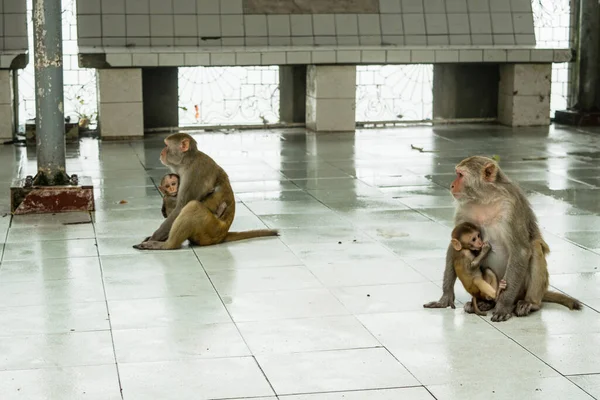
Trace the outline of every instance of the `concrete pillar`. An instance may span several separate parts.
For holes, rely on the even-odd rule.
[[[512,126],[541,126],[550,124],[550,101],[552,64],[501,64],[500,69],[500,79],[498,101],[498,119],[501,124]]]
[[[579,68],[579,89],[577,105],[577,110],[585,112],[594,111],[598,111],[598,93],[600,82],[598,69],[600,65],[600,31],[598,28],[598,22],[600,19],[600,3],[596,0],[580,0],[580,24],[578,58]]]
[[[0,70],[0,139],[7,139],[12,138],[15,127],[13,123],[14,119],[13,100],[12,75],[12,70]]]
[[[293,65],[289,66],[279,66],[279,73],[280,101],[280,121],[288,123],[301,123],[305,122],[306,104],[306,91],[307,69],[306,65]]]
[[[497,64],[434,64],[433,89],[433,119],[487,118],[497,118],[499,68]]]
[[[314,131],[355,131],[356,82],[356,66],[352,65],[308,65],[307,70],[306,122],[307,128]]]
[[[144,128],[147,129],[171,127],[175,127],[179,126],[178,67],[152,67],[152,68],[142,68],[143,96],[143,102]]]
[[[117,139],[143,137],[144,131],[143,119],[142,72],[141,68],[127,68],[98,69],[98,80],[99,126],[102,139]]]

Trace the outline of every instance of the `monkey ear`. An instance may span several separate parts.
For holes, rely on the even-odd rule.
[[[186,139],[182,139],[180,143],[180,149],[182,152],[186,152],[188,151],[190,147],[190,143],[189,139],[185,138]]]
[[[488,163],[484,166],[483,171],[483,179],[488,182],[495,182],[498,170],[496,165],[493,163]]]
[[[454,238],[452,238],[451,243],[452,247],[457,251],[460,251],[462,249],[462,245],[461,245],[460,241]]]

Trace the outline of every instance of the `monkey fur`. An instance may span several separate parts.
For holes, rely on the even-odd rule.
[[[472,156],[461,161],[456,167],[456,177],[451,186],[451,192],[456,201],[455,226],[465,222],[470,222],[480,227],[482,235],[490,244],[492,249],[482,264],[492,269],[496,275],[506,281],[507,288],[498,296],[491,320],[495,322],[506,321],[514,315],[525,316],[541,308],[543,301],[561,304],[570,309],[580,310],[582,306],[579,301],[567,295],[549,290],[549,275],[547,267],[546,256],[550,250],[543,238],[535,215],[529,202],[521,188],[510,180],[493,159],[480,156]],[[443,293],[439,300],[424,304],[425,308],[439,308],[454,307],[454,286],[457,276],[452,264],[454,248],[450,245],[447,252],[443,283]],[[465,311],[471,312],[475,311],[471,301],[465,304]]]
[[[160,250],[179,249],[186,239],[195,244],[204,246],[245,239],[268,236],[278,236],[278,230],[259,230],[240,232],[228,232],[235,215],[235,199],[228,176],[224,170],[210,157],[198,149],[196,141],[190,135],[183,133],[177,133],[169,136],[165,140],[165,148],[161,151],[160,158],[161,162],[180,177],[179,186],[175,208],[166,218],[157,230],[149,237],[133,248],[144,250]],[[215,212],[224,201],[226,207],[220,219],[216,216]]]
[[[476,299],[495,300],[500,291],[507,287],[504,281],[498,282],[497,277],[490,268],[480,267],[482,262],[491,250],[491,246],[487,243],[482,241],[479,228],[469,222],[464,222],[454,228],[451,234],[451,244],[454,250],[452,263],[457,276],[463,285],[466,291],[473,297],[472,302],[475,314],[483,316],[488,314],[479,309]]]

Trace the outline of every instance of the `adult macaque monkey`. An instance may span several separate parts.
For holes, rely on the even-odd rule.
[[[278,236],[278,230],[258,230],[242,232],[228,232],[235,216],[235,200],[228,176],[224,170],[209,156],[198,150],[196,141],[188,134],[179,133],[168,136],[165,140],[166,147],[162,151],[160,155],[160,161],[180,177],[179,188],[175,209],[167,217],[153,235],[134,247],[138,249],[157,250],[179,249],[185,240],[198,245],[205,246],[219,243],[266,236]],[[206,201],[210,201],[217,209],[224,201],[227,205],[220,218],[215,215],[215,211],[207,207]]]
[[[543,239],[531,206],[521,189],[506,176],[495,161],[489,158],[478,156],[474,156],[463,160],[456,166],[456,177],[451,186],[451,193],[457,201],[455,216],[455,225],[465,222],[470,222],[481,228],[483,238],[490,244],[492,249],[482,264],[492,269],[498,277],[503,277],[508,287],[498,297],[491,321],[507,321],[512,315],[523,316],[540,309],[542,301],[558,303],[572,309],[581,309],[581,303],[577,300],[561,293],[549,291],[549,276],[545,257],[549,252],[549,248]],[[457,277],[453,267],[451,253],[455,250],[449,245],[446,260],[446,264],[443,281],[443,293],[440,300],[424,304],[425,308],[437,308],[454,307],[454,285]],[[472,313],[475,309],[469,301],[465,306],[465,311]],[[490,303],[478,306],[484,311],[491,309]]]

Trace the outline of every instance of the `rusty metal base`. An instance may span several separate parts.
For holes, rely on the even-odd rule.
[[[92,180],[88,177],[79,177],[78,185],[47,186],[40,186],[30,185],[30,181],[26,183],[26,179],[14,179],[10,190],[11,196],[11,212],[15,215],[65,212],[84,211],[94,211],[95,207]]]
[[[590,112],[586,112],[575,110],[556,110],[555,115],[554,122],[567,125],[576,126],[600,126],[600,112],[596,111]]]

